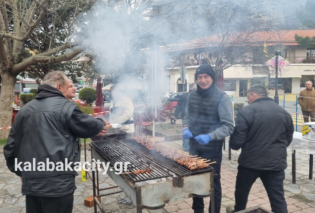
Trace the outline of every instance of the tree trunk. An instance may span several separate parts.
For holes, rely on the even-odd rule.
[[[5,72],[2,76],[2,82],[0,98],[0,128],[2,127],[6,127],[11,126],[12,112],[12,103],[14,99],[14,89],[16,78],[17,77],[12,75],[7,72]],[[6,130],[0,130],[0,139],[7,138],[9,133],[10,129]]]

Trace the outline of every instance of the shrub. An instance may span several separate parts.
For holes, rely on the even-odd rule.
[[[28,94],[20,94],[20,101],[22,102],[22,106],[26,104],[30,101],[34,99],[34,94],[30,93],[26,93]]]
[[[96,90],[91,88],[84,88],[80,90],[79,95],[79,99],[81,99],[81,100],[86,102],[89,106],[90,105],[95,101],[97,97]]]
[[[35,97],[36,95],[38,90],[36,89],[32,89],[31,88],[30,93],[34,94]]]
[[[80,110],[85,114],[90,114],[94,113],[94,112],[93,108],[89,106],[87,107],[83,107],[80,103],[76,103]]]

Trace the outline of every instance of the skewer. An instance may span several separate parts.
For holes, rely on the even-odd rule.
[[[134,172],[125,172],[123,173],[122,174],[122,175],[126,174],[130,174]]]
[[[208,163],[210,165],[211,164],[215,164],[217,162],[215,161]]]

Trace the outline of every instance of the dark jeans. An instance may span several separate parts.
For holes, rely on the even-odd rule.
[[[190,147],[189,143],[189,139],[184,139],[183,137],[183,147],[185,151],[189,151]]]
[[[193,155],[197,155],[203,158],[210,159],[212,160],[210,161],[215,161],[218,163],[210,165],[214,168],[215,171],[214,180],[214,193],[215,199],[214,203],[215,205],[215,213],[220,213],[221,205],[222,192],[220,179],[221,179],[220,173],[221,169],[222,154],[222,150],[220,149],[218,150],[202,152],[194,150],[190,150],[190,154]],[[192,208],[193,209],[195,213],[203,213],[204,211],[204,203],[203,198],[193,197],[193,201]],[[214,201],[210,201],[209,209],[209,213],[211,212],[211,203]]]
[[[73,206],[73,202],[74,198],[73,193],[70,194],[65,196],[59,197],[42,197],[36,196],[26,195],[26,213],[72,213]]]
[[[273,212],[278,213],[288,213],[287,206],[284,196],[284,192],[283,183],[285,176],[284,170],[278,171],[270,171],[250,169],[240,166],[239,165],[236,183],[235,198],[235,211],[240,211],[245,209],[247,204],[249,192],[253,184],[257,178],[261,179],[267,192],[271,206]]]
[[[304,122],[309,122],[309,117],[311,117],[311,122],[315,122],[315,111],[302,111],[303,116],[304,120]]]

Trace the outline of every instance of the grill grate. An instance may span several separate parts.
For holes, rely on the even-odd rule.
[[[150,150],[138,143],[134,140],[128,139],[126,139],[124,144],[135,151],[136,152],[141,153],[151,160],[156,162],[162,166],[164,168],[165,168],[179,176],[183,177],[184,176],[188,176],[196,174],[198,174],[206,172],[213,171],[213,170],[212,166],[204,169],[194,170],[193,171],[184,166],[179,164],[175,161],[171,159],[167,158],[166,158],[159,153],[153,150]]]
[[[212,166],[204,169],[192,171],[185,167],[170,159],[166,158],[159,153],[153,150],[150,150],[135,141],[130,139],[120,140],[109,138],[105,140],[94,141],[90,144],[95,150],[99,154],[103,157],[105,161],[110,162],[110,165],[113,167],[116,162],[129,162],[132,164],[128,166],[127,171],[130,172],[137,170],[146,169],[151,168],[151,173],[140,174],[136,175],[132,173],[126,175],[134,182],[136,182],[161,178],[172,177],[174,173],[177,176],[182,177],[212,171]]]
[[[132,173],[125,174],[134,182],[138,182],[140,181],[157,179],[162,178],[171,177],[172,175],[153,161],[145,158],[139,158],[139,155],[129,148],[124,145],[121,141],[114,139],[109,139],[101,141],[95,141],[90,144],[95,150],[99,154],[103,157],[105,161],[110,162],[110,166],[113,167],[115,163],[120,162],[128,162],[132,163],[127,167],[127,172],[132,172],[136,170],[142,170],[150,168],[152,172],[146,173],[136,175]]]

